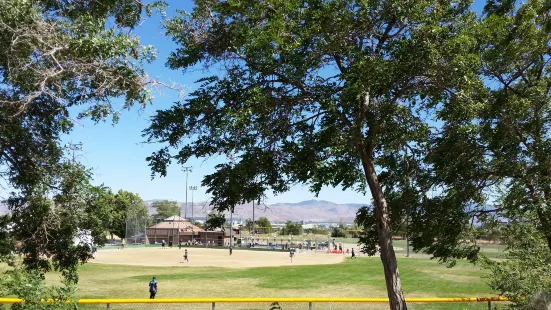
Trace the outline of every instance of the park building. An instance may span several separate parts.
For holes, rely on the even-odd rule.
[[[184,243],[199,243],[206,246],[208,244],[221,246],[229,242],[229,236],[222,231],[206,231],[202,228],[194,225],[187,219],[177,216],[172,216],[146,229],[147,240],[149,244],[160,244],[164,240],[167,244],[172,241],[174,245],[177,245],[180,239]]]

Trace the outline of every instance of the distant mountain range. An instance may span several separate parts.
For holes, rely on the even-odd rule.
[[[319,200],[309,200],[296,203],[278,203],[271,205],[263,205],[255,206],[255,218],[266,217],[271,221],[280,222],[284,222],[288,220],[293,221],[318,222],[352,222],[355,218],[356,212],[363,204],[337,204],[329,201]],[[253,208],[253,204],[248,204],[235,207],[234,218],[252,218]],[[208,212],[212,209],[206,202],[194,202],[193,215],[197,218],[205,217]],[[148,207],[149,213],[154,215],[155,211],[150,205],[157,200],[146,200],[145,203]],[[0,214],[8,213],[7,206],[0,203]],[[192,213],[191,206],[191,202],[188,202],[187,218],[191,218]],[[185,216],[185,202],[178,202],[182,209],[182,216]]]
[[[293,221],[318,222],[352,222],[355,218],[357,211],[364,204],[337,204],[329,201],[319,200],[309,200],[296,203],[278,203],[270,205],[263,205],[255,206],[255,218],[266,217],[271,221],[280,222],[284,222],[288,220]],[[253,212],[253,206],[251,202],[250,204],[241,205],[236,207],[234,213],[234,218],[252,218]],[[208,212],[212,209],[206,202],[195,202],[193,210],[194,217],[205,217]],[[159,200],[147,200],[145,202],[151,215],[156,211],[150,206],[153,202]],[[178,202],[182,210],[182,217],[185,216],[185,202]],[[188,201],[187,218],[191,218],[191,202]]]

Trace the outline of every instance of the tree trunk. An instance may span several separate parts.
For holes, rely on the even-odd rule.
[[[551,226],[549,222],[549,220],[540,208],[537,209],[537,214],[540,221],[541,225],[543,228],[542,232],[544,233],[547,243],[548,248],[551,252],[551,234],[549,231],[549,227]]]
[[[392,237],[389,214],[386,200],[379,184],[372,158],[362,151],[361,158],[364,171],[375,205],[375,213],[377,224],[377,230],[379,239],[380,255],[384,269],[385,278],[390,305],[390,310],[407,310],[407,306],[403,294],[401,286],[396,258],[392,243]]]

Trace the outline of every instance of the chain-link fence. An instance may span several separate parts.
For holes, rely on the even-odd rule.
[[[149,216],[147,213],[147,209],[142,208],[138,205],[131,205],[127,211],[125,222],[125,236],[126,244],[129,245],[145,244],[149,242],[147,242],[146,228],[148,226]]]
[[[320,298],[311,299],[301,298],[282,298],[277,301],[264,298],[244,298],[210,299],[158,299],[154,300],[118,299],[83,299],[79,301],[79,309],[92,310],[106,309],[113,310],[144,310],[149,309],[170,310],[174,309],[195,310],[361,310],[381,310],[390,308],[385,298],[367,298],[363,299],[355,298],[324,299]],[[409,309],[425,309],[432,310],[443,309],[462,310],[466,309],[495,310],[509,309],[509,304],[504,298],[430,298],[416,299],[406,299]],[[9,306],[9,303],[4,303],[4,306]],[[1,298],[0,304],[4,302]]]

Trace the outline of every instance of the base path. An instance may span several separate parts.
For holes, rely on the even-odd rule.
[[[172,248],[165,248],[167,249],[143,247],[145,248],[127,248],[123,250],[114,250],[98,251],[95,259],[90,259],[88,263],[113,264],[143,266],[187,266],[202,267],[206,266],[232,268],[243,268],[273,266],[308,265],[333,264],[342,262],[345,256],[336,254],[330,254],[319,252],[304,252],[300,253],[296,252],[292,264],[288,252],[265,251],[251,250],[234,250],[230,257],[228,249],[188,248],[188,256],[189,262],[183,262],[184,249]]]

